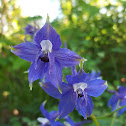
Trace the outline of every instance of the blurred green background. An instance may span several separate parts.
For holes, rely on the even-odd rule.
[[[61,12],[62,16],[57,18],[51,22],[52,26],[56,29],[57,33],[61,36],[62,42],[65,41],[70,49],[75,52],[81,56],[89,60],[84,63],[84,70],[87,72],[91,72],[91,70],[101,70],[101,74],[104,80],[108,80],[108,89],[112,90],[116,90],[118,85],[126,85],[126,4],[125,0],[59,0]],[[40,87],[38,83],[39,81],[34,82],[32,91],[29,90],[28,78],[27,73],[23,73],[30,67],[30,63],[21,59],[15,55],[10,52],[10,45],[15,45],[23,42],[25,37],[29,40],[33,40],[28,35],[24,35],[24,27],[30,24],[40,29],[41,21],[43,21],[43,17],[39,16],[31,17],[25,17],[21,16],[21,9],[16,6],[16,0],[0,0],[0,63],[0,126],[36,126],[40,123],[37,123],[36,119],[42,115],[39,109],[40,104],[47,99],[46,109],[50,110],[58,110],[58,101],[45,93]],[[107,103],[112,94],[105,91],[101,96],[97,98],[93,98],[94,106],[93,115],[99,117],[111,112],[110,107],[107,107]],[[124,114],[114,119],[114,126],[126,126],[126,112]],[[98,119],[99,125],[102,126],[111,125],[112,117],[102,119]],[[79,115],[77,111],[73,111],[70,115],[75,122],[78,121],[83,120],[83,117]],[[70,74],[71,74],[70,68],[63,70],[64,76]],[[94,121],[90,124],[84,124],[90,126],[95,126]],[[4,28],[7,27],[7,30]]]

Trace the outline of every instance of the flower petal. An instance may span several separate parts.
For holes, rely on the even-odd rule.
[[[119,99],[116,95],[113,95],[108,102],[108,106],[112,105],[111,106],[111,111],[114,111],[116,109],[117,105],[117,103]]]
[[[74,126],[74,123],[70,116],[66,116],[65,119],[71,126]]]
[[[107,87],[108,86],[106,81],[100,79],[97,79],[93,80],[87,82],[88,85],[86,89],[84,90],[86,91],[88,95],[95,97],[97,97],[101,95],[105,90]]]
[[[51,122],[51,125],[49,126],[64,126],[61,122],[57,121],[55,122]]]
[[[123,108],[119,111],[118,115],[119,115],[123,114],[126,110],[126,106],[125,108]]]
[[[72,76],[76,76],[77,74],[76,66],[72,66],[71,68],[72,74]]]
[[[81,57],[74,52],[69,50],[70,49],[63,48],[61,48],[57,50],[52,51],[54,52],[54,55],[56,59],[61,65],[63,67],[68,67],[78,65],[80,63]]]
[[[74,107],[75,107],[72,95],[72,91],[70,91],[66,93],[62,95],[62,96],[59,103],[59,118],[63,118],[64,117],[73,111]]]
[[[93,102],[91,97],[89,96],[87,96],[87,105],[86,106],[83,104],[82,103],[80,100],[82,99],[77,99],[77,104],[76,108],[79,113],[80,113],[86,120],[88,116],[90,116],[93,110]]]
[[[74,88],[70,85],[64,82],[62,82],[61,86],[62,94],[66,93],[67,92],[68,92]]]
[[[49,120],[51,120],[50,114],[49,114],[47,110],[45,110],[44,105],[45,105],[45,101],[41,104],[40,109],[41,112],[44,116],[45,117]]]
[[[59,88],[61,83],[62,83],[62,69],[60,65],[59,63],[58,65],[58,63],[54,61],[53,55],[51,52],[49,55],[49,62],[50,60],[49,64],[49,68],[47,72],[47,76],[46,76],[49,81],[57,88]]]
[[[44,91],[49,95],[57,99],[60,99],[61,98],[61,94],[57,88],[53,86],[50,82],[45,82],[47,83],[42,84],[42,86],[41,86]]]
[[[119,86],[119,91],[118,91],[121,98],[122,96],[122,98],[126,96],[126,87],[122,86]]]
[[[76,81],[78,78],[80,82],[86,82],[89,76],[89,73],[85,73],[85,71],[83,70],[79,70],[76,78],[75,77]]]
[[[43,40],[50,40],[53,45],[52,49],[55,49],[53,50],[58,49],[59,49],[62,43],[60,37],[52,27],[51,24],[50,24],[46,22],[44,26],[37,32],[34,39],[36,43],[40,46],[40,42]]]
[[[57,117],[59,113],[58,111],[51,111],[50,114],[51,120],[54,121],[55,121],[55,120]]]
[[[72,75],[66,75],[66,80],[69,84],[73,84],[74,83]]]
[[[31,42],[24,42],[26,43],[22,43],[15,46],[11,46],[11,52],[20,57],[20,58],[25,60],[31,62],[35,60],[36,56],[38,53],[40,49],[38,46]]]
[[[37,66],[37,68],[35,68],[35,63],[34,61],[29,69],[28,78],[28,79],[30,83],[30,84],[36,80],[39,79],[41,79],[44,74],[45,70],[46,66],[45,68],[46,64],[45,63],[40,60],[39,59]]]
[[[42,126],[50,122],[49,121],[47,118],[39,117],[37,118],[38,122],[39,122],[43,125]]]
[[[120,106],[125,106],[126,104],[126,98],[122,99],[120,102]]]
[[[48,58],[49,56],[49,72],[52,73],[53,73],[53,67],[55,63],[54,53],[49,53]],[[58,64],[57,63],[57,65],[58,65]]]
[[[125,98],[121,100],[119,104],[121,106],[125,106],[126,104],[126,98]],[[123,114],[126,110],[126,107],[125,107],[121,109],[118,114],[119,115]]]
[[[88,80],[89,73],[85,73],[82,69],[82,71],[80,71],[76,74],[78,75],[73,76],[71,75],[67,75],[66,77],[66,81],[70,84],[72,84],[82,82],[86,82],[87,78]]]

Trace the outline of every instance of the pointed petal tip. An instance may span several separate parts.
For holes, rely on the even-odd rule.
[[[47,101],[46,99],[42,104],[43,104],[44,107]]]
[[[58,88],[58,89],[61,94],[62,94],[62,91],[59,85]]]
[[[89,61],[83,57],[82,58],[83,62],[85,61]]]
[[[47,13],[47,24],[49,24],[49,15]]]
[[[15,52],[17,49],[13,47],[15,46],[9,46],[9,49],[10,47],[12,54],[14,50]]]
[[[29,73],[29,70],[25,71],[23,72],[25,73]]]
[[[9,47],[11,50],[11,52],[19,50],[15,47],[17,46],[9,46]]]
[[[87,120],[87,119],[88,115],[83,118]]]
[[[33,88],[32,83],[33,82],[30,82],[29,87],[30,87],[30,91],[32,91],[32,86]]]
[[[80,60],[80,64],[79,65],[80,69],[83,69],[83,65],[85,61],[87,61],[87,59],[85,59],[83,56]]]
[[[46,88],[47,87],[46,83],[39,82],[40,87],[45,87]]]
[[[47,87],[46,84],[45,84],[41,82],[39,82],[39,84],[41,88],[44,87],[46,88]]]
[[[55,122],[59,120],[59,115],[55,120]]]
[[[85,116],[83,115],[82,115],[84,119],[88,120],[87,119],[88,115],[87,112]]]
[[[106,87],[107,89],[108,85],[107,81],[106,80],[104,84]]]
[[[12,48],[14,47],[9,45],[10,50]]]
[[[82,57],[78,56],[75,60],[80,62],[83,61],[83,64],[85,60],[87,60]]]

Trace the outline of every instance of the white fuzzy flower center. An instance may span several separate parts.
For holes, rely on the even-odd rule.
[[[49,123],[49,120],[47,118],[39,117],[37,118],[38,122],[39,122],[43,124]]]
[[[64,125],[67,126],[72,126],[66,121],[64,121]]]
[[[75,93],[78,89],[82,89],[83,92],[86,87],[87,89],[87,83],[81,82],[79,83],[77,83],[73,84],[74,91]]]
[[[48,40],[43,40],[40,44],[42,48],[41,50],[46,53],[48,52],[52,52],[52,43]]]

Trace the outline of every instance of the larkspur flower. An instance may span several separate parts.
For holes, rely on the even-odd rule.
[[[15,54],[21,58],[30,62],[32,62],[31,66],[28,71],[29,71],[28,75],[28,79],[30,84],[30,88],[32,89],[32,84],[35,80],[40,79],[41,79],[44,77],[48,79],[56,88],[59,88],[60,83],[62,83],[62,68],[64,67],[68,67],[73,66],[79,64],[81,57],[76,54],[68,49],[64,48],[60,48],[62,42],[61,41],[60,37],[48,22],[48,20],[43,27],[37,32],[34,38],[34,42],[28,42],[22,43],[18,45],[14,46],[12,46],[11,51]]]
[[[28,24],[24,29],[25,30],[25,34],[27,34],[31,36],[34,36],[38,29],[34,27],[33,26]]]
[[[43,115],[45,118],[41,117],[38,117],[37,120],[42,124],[39,126],[64,126],[61,122],[57,121],[55,121],[55,120],[58,115],[58,111],[51,111],[50,114],[47,110],[46,111],[44,107],[45,103],[46,102],[43,102],[40,107],[40,110]]]
[[[61,87],[62,91],[62,95],[59,104],[59,114],[58,118],[62,118],[64,117],[73,111],[74,107],[86,120],[87,118],[87,117],[91,115],[93,108],[93,102],[91,96],[96,97],[100,96],[104,91],[107,87],[107,82],[101,79],[95,79],[91,80],[89,76],[91,75],[87,73],[86,73],[82,70],[80,70],[75,76],[69,75],[66,76],[66,80],[68,83],[63,82]]]
[[[57,87],[53,87],[55,86],[50,83],[52,82],[49,82],[46,78],[46,81],[45,79],[43,83],[43,80],[41,80],[40,85],[41,88],[49,95],[57,99],[60,99],[61,98],[62,90],[60,89],[55,88]],[[71,70],[73,76],[77,74],[76,68],[77,67],[73,66],[72,65]],[[84,61],[85,59],[84,58],[80,59]]]
[[[113,95],[112,96],[108,102],[108,106],[111,106],[111,111],[113,111],[121,107],[126,105],[126,87],[122,86],[119,86],[119,88],[118,92],[114,91],[111,92],[115,94]],[[123,114],[126,110],[126,107],[123,108],[118,111],[118,115],[119,115]]]
[[[65,126],[83,126],[83,124],[88,123],[92,122],[89,120],[87,120],[79,122],[74,123],[74,121],[69,117],[71,116],[66,116],[65,118],[67,122],[64,122]]]

